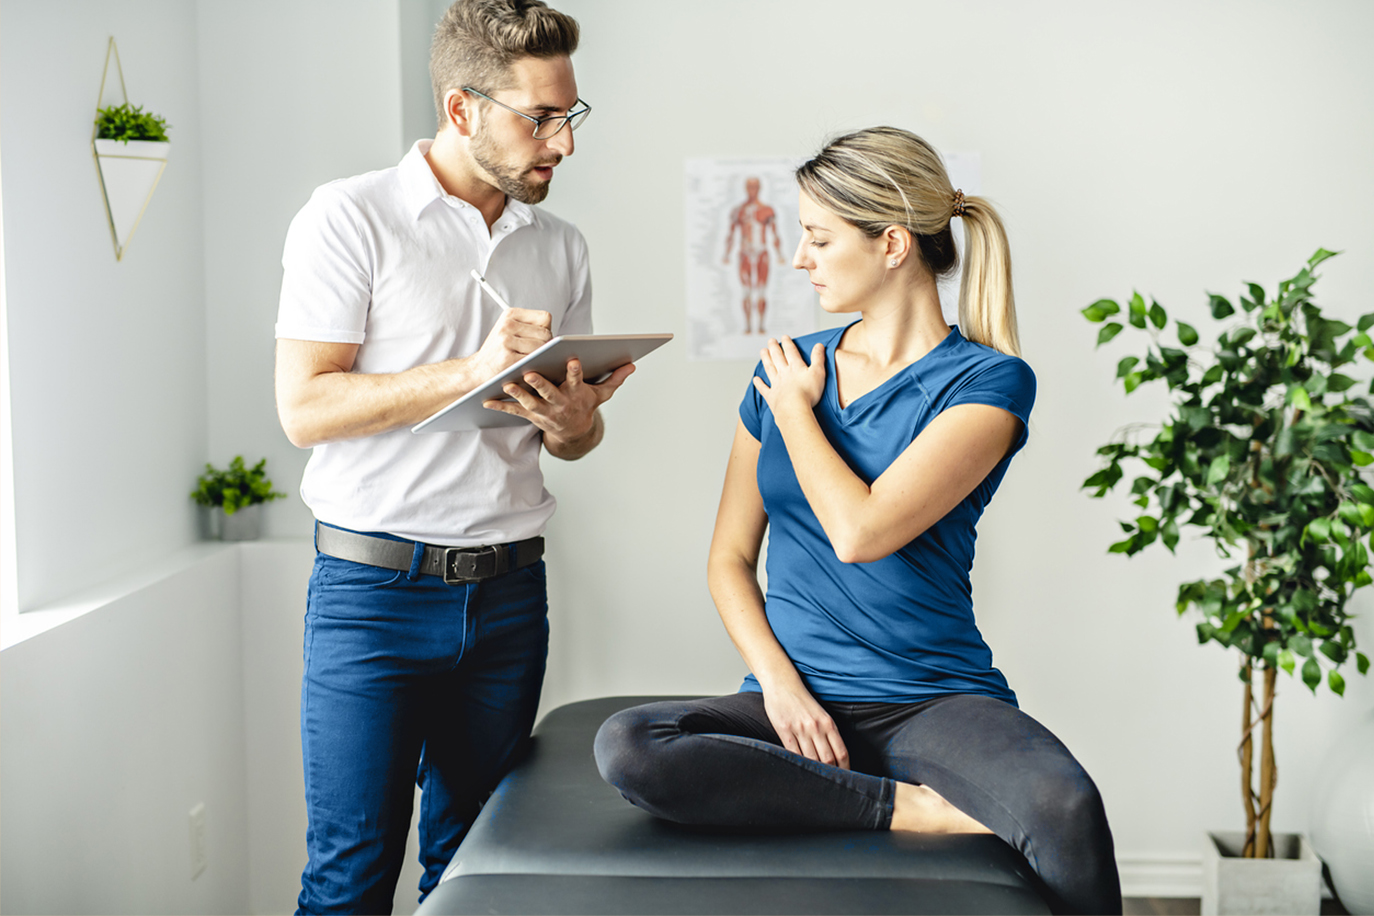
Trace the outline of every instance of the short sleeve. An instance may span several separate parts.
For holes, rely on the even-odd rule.
[[[1021,429],[1012,451],[1018,451],[1026,443],[1029,418],[1035,400],[1037,383],[1034,372],[1026,362],[1016,357],[1005,356],[988,363],[972,371],[946,404],[946,408],[962,404],[982,404],[1005,409],[1021,420]]]
[[[584,238],[579,231],[573,230],[569,246],[571,258],[572,299],[559,325],[558,333],[562,335],[569,334],[593,334],[592,311],[591,307],[592,295],[588,249]]]
[[[283,278],[275,337],[326,342],[359,344],[363,343],[371,296],[372,258],[353,205],[346,196],[327,185],[318,189],[293,220],[288,230],[282,258]]]
[[[745,427],[756,441],[762,441],[762,432],[764,412],[767,408],[767,404],[753,383],[753,377],[761,378],[767,381],[761,361],[756,366],[755,370],[748,384],[746,392],[739,409],[739,416]]]

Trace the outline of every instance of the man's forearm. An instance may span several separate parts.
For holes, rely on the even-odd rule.
[[[345,371],[323,372],[290,387],[290,402],[286,404],[282,394],[285,386],[278,385],[279,411],[283,427],[293,444],[305,448],[328,442],[374,435],[418,423],[477,386],[481,381],[468,358],[421,366],[395,374],[368,374]]]
[[[474,355],[419,366],[394,374],[365,374],[353,372],[359,345],[288,339],[278,340],[276,364],[276,391],[279,416],[290,441],[301,448],[328,442],[374,435],[421,422],[550,340],[551,315],[547,312],[512,308],[505,312]]]

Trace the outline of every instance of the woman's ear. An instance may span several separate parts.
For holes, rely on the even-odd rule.
[[[910,254],[914,241],[910,232],[903,227],[894,225],[886,228],[882,237],[886,262],[889,267],[898,267],[902,265]]]

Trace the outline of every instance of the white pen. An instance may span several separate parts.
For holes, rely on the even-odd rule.
[[[474,267],[470,273],[493,300],[497,304],[504,310],[508,311],[511,307],[501,296],[485,279]]]

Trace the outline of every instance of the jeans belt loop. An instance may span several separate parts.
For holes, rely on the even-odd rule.
[[[410,568],[407,573],[407,578],[413,582],[418,580],[423,566],[425,551],[425,545],[421,542],[416,541],[414,546]]]

